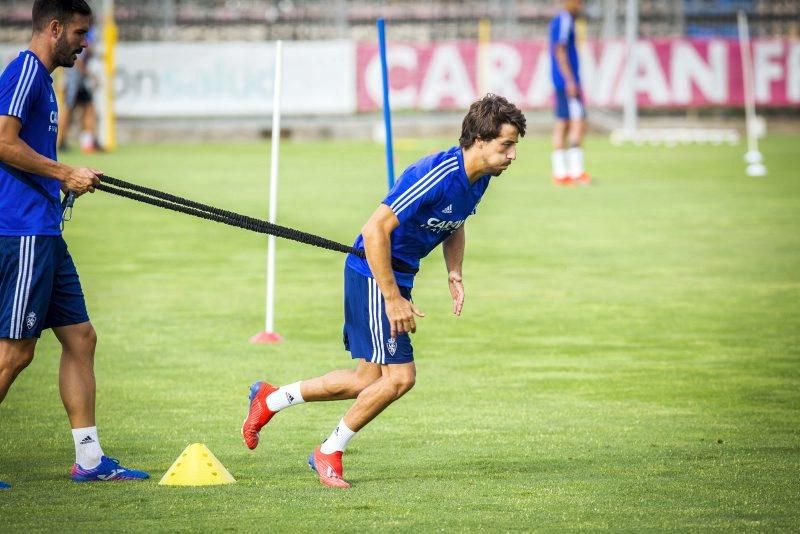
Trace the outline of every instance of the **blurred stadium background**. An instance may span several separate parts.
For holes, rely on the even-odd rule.
[[[286,49],[283,135],[295,138],[379,136],[380,89],[377,65],[375,19],[383,16],[387,22],[393,111],[398,112],[394,125],[398,136],[450,134],[467,104],[486,91],[504,94],[527,110],[533,131],[548,131],[551,117],[546,48],[546,27],[558,4],[550,0],[429,1],[309,0],[258,1],[254,0],[97,0],[93,2],[101,26],[109,20],[103,14],[114,10],[115,31],[102,32],[94,67],[101,90],[95,95],[102,118],[110,118],[104,107],[113,106],[117,120],[114,130],[121,140],[251,139],[269,133],[274,39],[288,40]],[[717,126],[742,130],[742,83],[738,52],[736,12],[747,12],[753,43],[757,105],[775,131],[796,129],[800,99],[800,0],[648,0],[637,2],[638,114],[640,125]],[[587,0],[580,33],[590,124],[596,131],[609,132],[623,125],[621,111],[626,94],[622,73],[630,55],[625,45],[627,0]],[[28,40],[30,1],[4,0],[0,21],[0,58],[11,58]],[[108,84],[108,66],[103,69],[103,52],[115,41],[114,84]]]

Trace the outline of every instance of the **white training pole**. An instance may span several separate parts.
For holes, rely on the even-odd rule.
[[[274,72],[274,83],[272,113],[271,154],[269,198],[268,218],[269,222],[274,224],[276,223],[279,151],[280,139],[280,126],[282,63],[282,41],[276,41]],[[251,343],[276,343],[283,339],[274,331],[275,255],[275,236],[269,234],[268,239],[267,259],[266,306],[266,314],[265,331],[255,335],[250,339]]]
[[[753,72],[748,22],[746,15],[743,10],[739,10],[737,14],[741,64],[743,80],[745,114],[746,120],[746,130],[748,141],[748,149],[745,155],[745,160],[748,164],[746,173],[750,176],[765,176],[766,168],[762,162],[762,156],[758,148],[756,129],[755,100],[753,88]]]
[[[637,100],[637,93],[635,85],[635,79],[637,67],[637,58],[636,45],[638,29],[638,0],[627,0],[626,9],[625,32],[626,39],[627,61],[624,75],[625,83],[625,96],[623,112],[623,130],[631,139],[637,128],[637,115],[638,111]]]
[[[271,143],[271,160],[268,221],[272,224],[276,223],[279,148],[280,142],[280,112],[282,65],[282,41],[278,40],[276,46],[273,104]],[[275,273],[275,236],[269,234],[268,241],[266,311],[266,332],[274,332],[274,295]]]

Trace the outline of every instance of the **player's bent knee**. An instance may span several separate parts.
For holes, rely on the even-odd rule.
[[[4,343],[0,350],[0,369],[13,372],[16,375],[31,364],[33,357],[34,348],[36,345],[36,340],[23,340],[21,341],[16,341],[8,345]]]
[[[395,390],[396,397],[399,398],[413,388],[415,384],[415,376],[412,374],[404,374],[404,375],[393,378],[393,383]]]
[[[87,329],[82,329],[78,342],[83,351],[94,353],[97,343],[97,335],[95,330],[90,324]]]
[[[31,355],[23,357],[18,363],[16,370],[17,373],[21,372],[31,364],[33,360],[33,356],[31,353]]]
[[[95,349],[97,344],[97,334],[91,323],[86,323],[69,327],[63,331],[58,333],[58,337],[65,352],[81,355],[93,355]]]
[[[98,337],[96,331],[90,323],[88,330],[84,336],[84,341],[86,345],[91,347],[92,351],[96,348]]]
[[[34,356],[33,350],[29,351],[20,351],[6,352],[0,355],[0,370],[5,370],[10,371],[15,375],[19,373],[31,364]]]
[[[370,378],[364,378],[359,380],[354,386],[352,393],[354,398],[358,396],[364,390],[375,382],[376,380]]]

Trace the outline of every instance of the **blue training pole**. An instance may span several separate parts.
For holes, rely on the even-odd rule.
[[[389,91],[388,68],[386,55],[385,23],[383,18],[378,18],[377,23],[381,64],[383,91],[383,110],[385,127],[387,172],[389,189],[393,187],[395,182],[393,156],[391,117],[389,98]]]

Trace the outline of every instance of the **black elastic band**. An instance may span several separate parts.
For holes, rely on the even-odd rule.
[[[361,258],[366,258],[364,250],[355,248],[312,234],[218,208],[160,191],[142,186],[104,175],[100,177],[102,183],[96,186],[96,189],[152,205],[256,232],[275,236],[339,252],[352,254]],[[393,271],[401,273],[416,274],[418,270],[405,262],[393,257],[391,261]]]
[[[159,207],[183,213],[260,233],[292,240],[326,249],[365,257],[362,251],[325,238],[258,219],[192,201],[187,199],[106,176],[100,178],[103,183],[97,185],[96,189]]]

